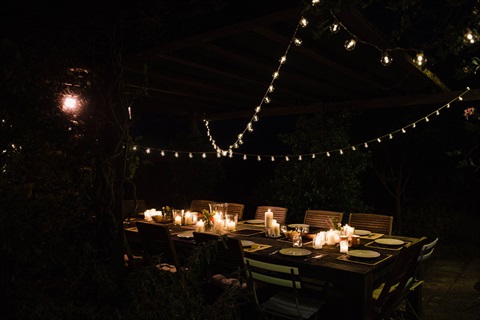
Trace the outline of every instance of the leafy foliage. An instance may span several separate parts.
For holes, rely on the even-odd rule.
[[[314,159],[304,159],[300,161],[292,158],[291,162],[281,164],[277,167],[272,185],[275,191],[274,200],[279,203],[287,205],[289,209],[289,221],[302,221],[305,209],[322,209],[346,212],[364,209],[361,188],[361,176],[367,165],[368,153],[361,151],[356,152],[347,152],[342,155],[335,153],[328,157],[321,155]],[[348,127],[348,115],[342,114],[324,113],[309,117],[305,116],[298,118],[297,125],[295,132],[281,136],[282,141],[292,148],[292,154],[320,153],[342,147],[349,144]]]

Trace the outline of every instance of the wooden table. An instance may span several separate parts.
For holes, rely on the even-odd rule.
[[[361,237],[361,245],[353,249],[364,249],[377,251],[382,254],[376,265],[370,265],[359,262],[344,261],[345,254],[339,252],[338,245],[324,245],[322,249],[314,249],[310,243],[301,247],[313,252],[310,257],[324,252],[328,255],[320,259],[305,261],[305,257],[294,257],[276,253],[272,255],[270,253],[283,248],[292,247],[291,243],[283,242],[282,238],[278,239],[266,237],[264,233],[256,235],[248,236],[228,234],[230,236],[272,246],[265,249],[253,252],[245,252],[245,256],[268,262],[287,264],[298,267],[302,275],[306,277],[325,281],[333,285],[336,291],[341,293],[344,307],[338,310],[338,319],[371,319],[373,316],[371,312],[372,298],[372,291],[384,278],[389,271],[398,252],[397,248],[386,248],[371,247],[376,243],[371,239]],[[187,250],[195,244],[193,240],[177,237],[176,233],[193,228],[189,226],[172,226],[171,229],[175,245],[181,250]],[[263,226],[255,225],[239,224],[236,230],[248,229],[263,230]],[[402,240],[406,242],[415,241],[415,238],[399,236],[382,236]]]

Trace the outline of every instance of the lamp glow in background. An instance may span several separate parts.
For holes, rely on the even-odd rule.
[[[81,104],[77,96],[73,95],[65,95],[62,100],[62,109],[64,112],[73,114],[78,113],[79,110],[81,106]]]

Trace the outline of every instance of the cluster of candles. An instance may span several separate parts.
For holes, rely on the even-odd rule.
[[[197,213],[195,212],[186,211],[182,210],[175,210],[174,213],[174,225],[188,225],[197,224],[198,222]]]
[[[316,234],[313,240],[313,248],[317,249],[321,249],[325,245],[334,245],[339,244],[341,253],[348,253],[348,248],[359,244],[359,236],[354,234],[354,228],[347,224],[340,229],[342,230],[335,230],[331,229],[328,231],[323,231]]]
[[[265,213],[265,228],[267,232],[268,235],[274,237],[279,237],[280,235],[280,224],[274,219],[273,218],[273,213],[270,208]]]
[[[155,219],[161,221],[163,219],[163,215],[162,211],[158,211],[154,208],[150,209],[147,209],[144,213],[144,219],[147,221],[151,221],[155,218],[153,217],[157,217],[159,218]]]
[[[238,220],[238,214],[228,214],[221,212],[216,212],[213,217],[213,225],[215,230],[219,232],[228,231],[235,231]],[[203,220],[196,221],[195,232],[205,232],[205,224]]]

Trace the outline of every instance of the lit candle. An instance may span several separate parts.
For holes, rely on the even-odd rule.
[[[314,238],[313,243],[313,248],[316,249],[321,249],[323,246],[324,242],[321,234],[319,233],[317,233]]]
[[[335,232],[333,229],[330,229],[326,234],[326,244],[329,245],[333,245],[337,242],[335,242],[335,237],[336,233]]]
[[[334,231],[334,241],[335,243],[339,243],[340,241],[340,231],[336,230],[338,231]]]
[[[354,234],[354,228],[350,226],[348,225],[349,224],[345,225],[345,234],[350,237],[351,236]]]
[[[187,211],[185,214],[185,225],[191,225],[192,223],[192,215],[190,211]]]
[[[273,218],[273,213],[269,208],[267,212],[265,212],[265,228],[272,228]]]
[[[236,227],[236,225],[235,221],[227,221],[227,230],[231,231],[235,231]]]
[[[198,220],[196,224],[195,229],[196,232],[205,232],[205,230],[204,221],[202,220]]]
[[[217,231],[223,231],[224,227],[224,220],[220,218],[216,218],[214,222],[214,226]]]
[[[182,223],[182,219],[181,215],[177,215],[176,217],[175,215],[174,225],[181,225]]]
[[[280,225],[274,218],[272,221],[273,236],[275,237],[279,237],[280,235]]]
[[[196,212],[195,212],[193,213],[192,214],[192,224],[196,224],[198,220],[198,216]]]
[[[343,253],[348,253],[348,240],[344,240],[340,241],[340,252]]]

